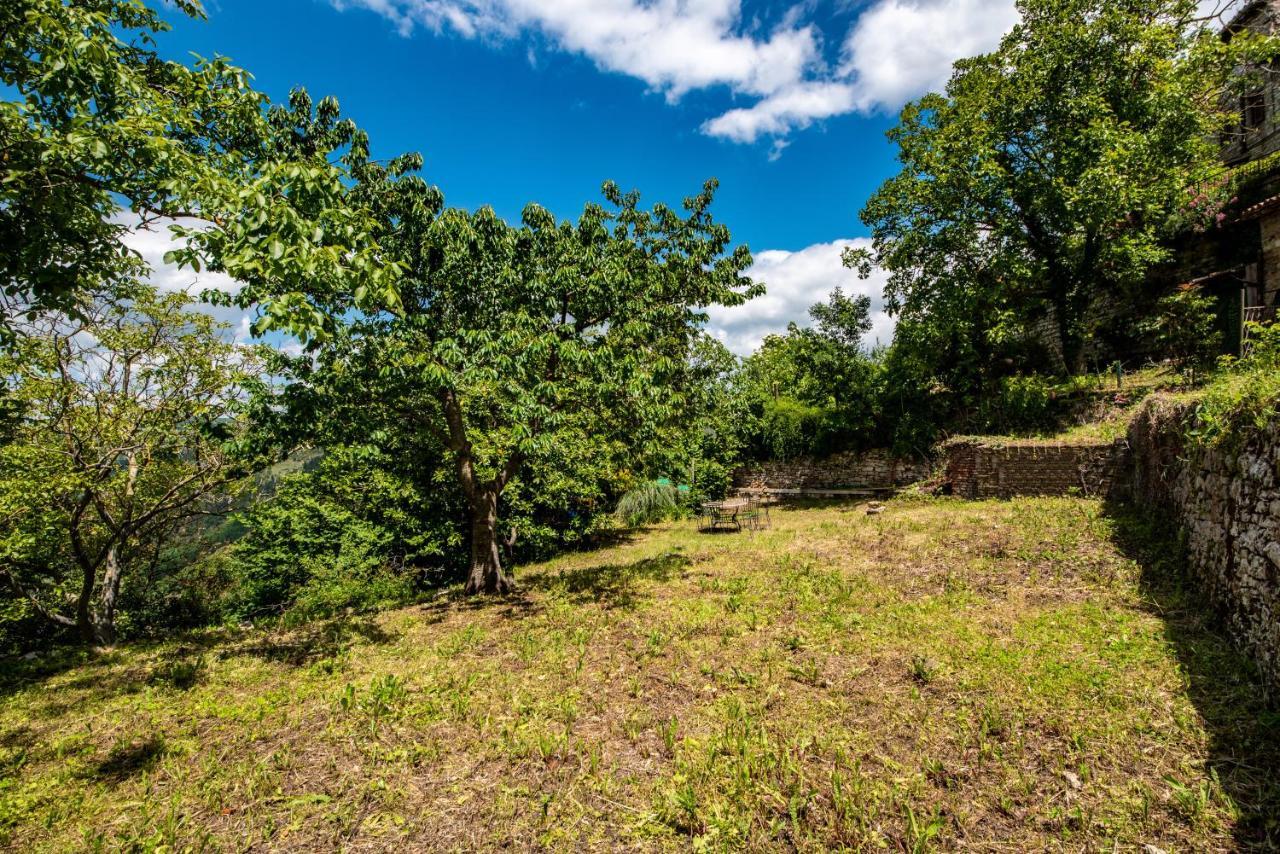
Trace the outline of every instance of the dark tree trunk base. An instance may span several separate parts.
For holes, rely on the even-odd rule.
[[[515,581],[503,571],[496,532],[497,493],[489,493],[473,509],[472,534],[470,569],[465,591],[469,595],[483,594],[494,595],[506,595],[515,591]]]
[[[478,580],[474,577],[470,577],[464,591],[468,595],[493,595],[504,596],[516,592],[515,582],[500,571],[496,577],[488,576]]]

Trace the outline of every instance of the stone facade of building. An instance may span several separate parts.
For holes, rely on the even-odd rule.
[[[1239,198],[1232,227],[1224,228],[1218,240],[1228,245],[1226,264],[1220,251],[1218,268],[1201,270],[1201,278],[1227,296],[1238,291],[1240,320],[1271,320],[1280,301],[1280,161],[1280,77],[1273,68],[1240,71],[1259,75],[1257,89],[1243,93],[1238,108],[1241,122],[1225,134],[1222,155]],[[1245,5],[1223,31],[1225,40],[1245,31],[1273,35],[1280,33],[1280,0],[1253,0]]]
[[[1227,134],[1224,140],[1223,159],[1226,164],[1234,166],[1257,160],[1280,151],[1280,88],[1272,82],[1242,96],[1239,108],[1241,123]],[[1223,30],[1224,38],[1229,39],[1236,33],[1248,31],[1272,36],[1280,30],[1280,0],[1253,0],[1243,6]]]

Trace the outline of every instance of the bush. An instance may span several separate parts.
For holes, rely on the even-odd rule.
[[[1175,369],[1185,376],[1188,382],[1195,383],[1197,371],[1211,364],[1221,345],[1222,333],[1216,329],[1217,321],[1214,298],[1203,293],[1200,288],[1185,286],[1157,301],[1155,316],[1141,324],[1141,330],[1151,336],[1159,352],[1171,360]]]
[[[706,500],[718,500],[724,498],[732,484],[732,475],[738,463],[734,460],[726,461],[702,458],[696,461],[694,468],[692,488],[686,499],[691,503],[696,504]]]
[[[1240,440],[1249,430],[1264,428],[1280,416],[1280,325],[1264,326],[1250,323],[1249,332],[1253,344],[1249,357],[1239,360],[1224,359],[1224,368],[1206,388],[1197,410],[1197,417],[1190,439],[1198,444],[1206,446]]]
[[[327,616],[347,608],[362,609],[409,599],[413,591],[412,578],[405,575],[400,558],[395,557],[392,532],[320,497],[299,494],[311,484],[288,486],[277,498],[252,511],[247,518],[250,529],[245,539],[232,548],[233,583],[226,605],[227,616],[241,619],[289,613],[291,620]]]
[[[653,481],[634,488],[623,495],[619,502],[615,512],[618,518],[631,527],[663,521],[680,513],[680,499],[678,490],[670,484],[657,481]]]
[[[394,605],[410,600],[433,568],[438,578],[448,577],[464,550],[450,508],[437,491],[429,492],[391,467],[384,455],[364,447],[331,448],[313,472],[285,477],[275,496],[240,515],[247,532],[227,553],[232,579],[222,608],[227,616],[238,619],[285,614],[291,620],[326,616],[349,608],[364,609]]]
[[[999,379],[992,394],[981,402],[979,409],[978,423],[981,429],[1001,433],[1033,432],[1053,428],[1057,413],[1057,395],[1054,385],[1044,377],[1032,374],[1008,376]]]
[[[761,406],[760,415],[755,424],[756,434],[752,443],[756,458],[786,460],[802,456],[824,456],[864,445],[869,431],[864,423],[866,419],[866,407],[848,406],[844,408],[814,405],[786,397],[766,400]]]

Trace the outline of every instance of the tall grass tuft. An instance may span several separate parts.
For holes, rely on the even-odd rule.
[[[631,527],[662,521],[677,514],[680,507],[679,494],[676,488],[668,483],[653,481],[641,485],[622,495],[614,514],[627,525]]]

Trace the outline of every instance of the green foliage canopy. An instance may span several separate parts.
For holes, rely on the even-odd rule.
[[[905,323],[942,327],[972,319],[973,311],[952,311],[965,303],[981,308],[977,323],[958,332],[983,342],[1017,334],[1042,316],[1054,318],[1066,370],[1080,370],[1084,342],[1091,330],[1091,311],[1101,293],[1123,298],[1167,252],[1160,240],[1185,221],[1190,186],[1220,171],[1217,139],[1233,119],[1228,94],[1241,83],[1237,68],[1275,55],[1273,41],[1241,35],[1226,43],[1197,19],[1196,0],[1019,0],[1020,22],[993,53],[958,62],[945,94],[931,94],[907,106],[889,137],[898,147],[903,170],[880,188],[863,209],[862,219],[874,232],[872,251],[851,253],[849,262],[865,271],[872,262],[889,271],[888,302]]]
[[[27,607],[55,624],[76,630],[86,641],[111,642],[116,634],[115,614],[123,581],[155,555],[178,526],[234,493],[234,488],[261,460],[246,451],[236,420],[246,393],[262,383],[254,353],[226,342],[210,316],[185,310],[189,299],[180,294],[163,296],[139,286],[122,298],[101,298],[80,307],[73,318],[52,310],[22,323],[16,349],[0,358],[0,370],[10,387],[11,434],[0,452],[0,573]]]
[[[579,469],[617,458],[617,451],[650,448],[681,408],[680,380],[706,305],[739,303],[760,290],[742,272],[752,261],[745,247],[729,250],[729,231],[710,217],[714,181],[684,203],[684,215],[662,204],[643,210],[636,195],[605,184],[605,205],[588,204],[576,222],[559,221],[537,205],[527,206],[520,226],[507,224],[486,207],[474,212],[444,208],[440,194],[417,174],[421,158],[406,156],[387,164],[373,163],[358,140],[348,161],[355,182],[348,201],[371,212],[379,225],[373,235],[384,257],[398,271],[396,311],[358,313],[342,334],[347,341],[305,382],[315,402],[363,388],[353,399],[379,398],[372,412],[396,415],[375,422],[387,431],[414,429],[431,435],[448,457],[469,517],[472,554],[468,590],[500,593],[512,587],[498,555],[498,500],[523,471],[547,484],[549,472]],[[318,290],[310,296],[315,310],[337,318],[353,306],[350,294]],[[351,409],[355,424],[375,424]]]
[[[866,352],[862,339],[871,327],[869,297],[849,297],[837,288],[826,301],[810,307],[813,328],[790,324],[785,335],[769,335],[758,350],[744,361],[741,384],[756,417],[747,427],[753,433],[747,442],[755,456],[784,459],[805,454],[822,454],[868,446],[880,438],[878,407],[880,367],[877,355]]]
[[[1183,373],[1189,381],[1194,382],[1197,371],[1212,363],[1221,346],[1222,333],[1217,329],[1216,300],[1197,287],[1182,287],[1160,299],[1156,307],[1156,313],[1141,324],[1141,329],[1152,337],[1161,353],[1172,360],[1175,369]]]
[[[12,0],[0,5],[0,81],[15,94],[0,103],[0,332],[8,338],[15,314],[52,308],[74,313],[85,295],[134,279],[144,270],[140,259],[120,244],[126,227],[121,205],[146,222],[182,218],[173,228],[190,242],[173,257],[197,269],[209,262],[249,285],[241,299],[261,302],[264,328],[272,323],[308,333],[322,332],[322,320],[294,293],[300,282],[342,284],[381,305],[394,305],[394,266],[379,263],[364,211],[346,204],[340,150],[356,135],[354,125],[338,120],[336,103],[323,101],[313,117],[309,99],[299,91],[288,108],[266,109],[266,98],[251,88],[248,74],[220,57],[188,66],[160,58],[153,39],[169,28],[158,12],[140,0]],[[201,18],[203,11],[195,0],[176,0],[173,5],[183,14]],[[263,282],[293,282],[264,298]]]

